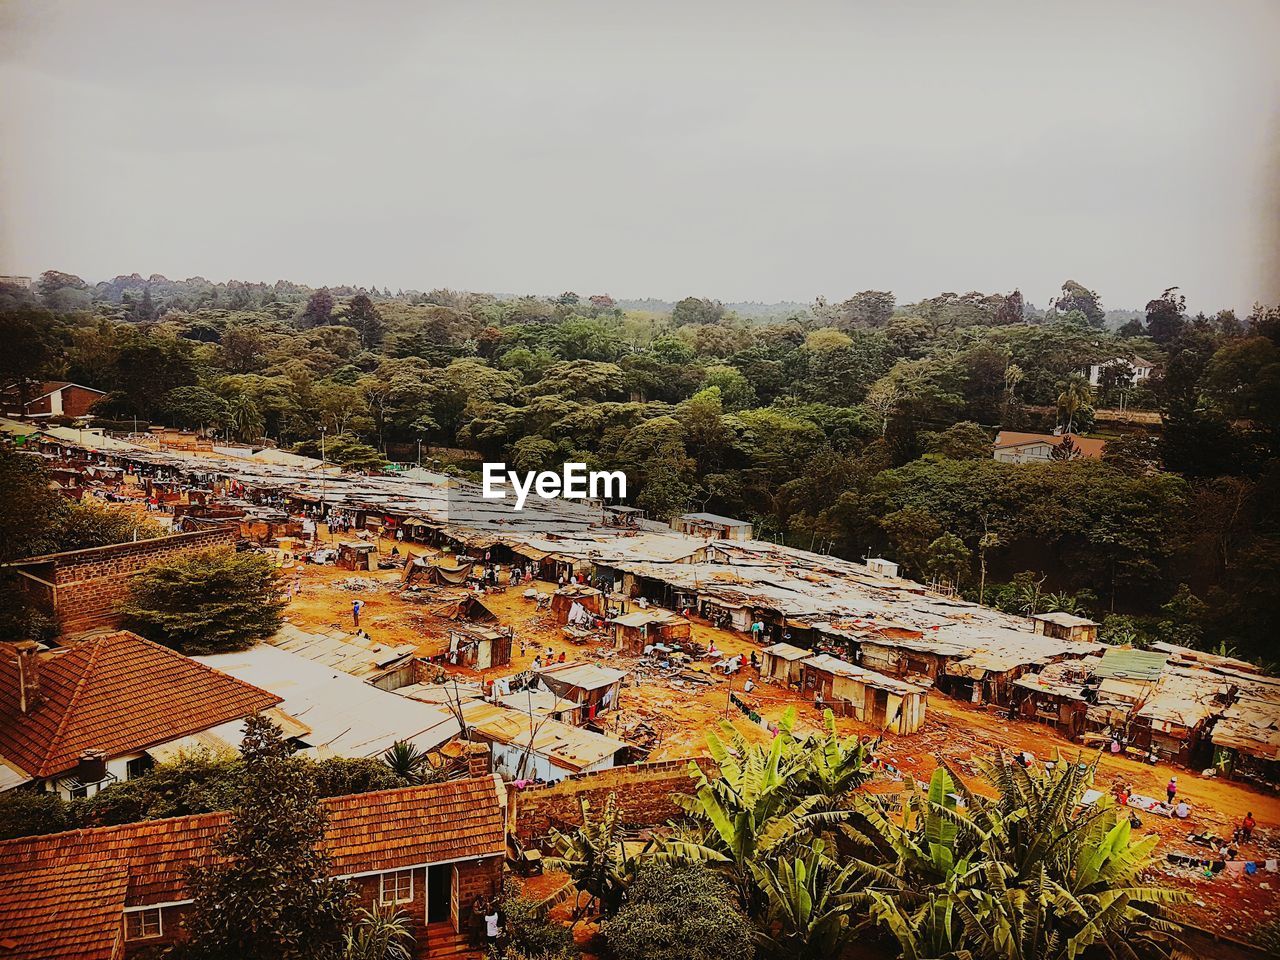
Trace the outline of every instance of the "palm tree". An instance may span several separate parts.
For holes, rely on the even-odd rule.
[[[1067,381],[1057,399],[1058,406],[1061,413],[1066,418],[1065,433],[1074,433],[1074,423],[1076,415],[1083,410],[1092,409],[1093,391],[1086,377],[1080,374],[1073,374]]]
[[[394,773],[407,783],[416,785],[436,781],[438,777],[428,755],[412,744],[402,740],[396,742],[384,752],[381,759]]]
[[[647,844],[635,856],[628,854],[614,794],[609,794],[599,817],[592,816],[590,802],[584,798],[580,802],[582,824],[570,834],[552,828],[549,839],[557,854],[544,860],[545,868],[563,871],[572,878],[578,897],[584,892],[589,896],[585,906],[575,899],[575,918],[581,914],[583,908],[596,904],[604,915],[612,915],[621,904],[623,894],[635,877],[642,859],[653,850],[652,844]]]
[[[795,709],[787,710],[769,747],[748,743],[730,723],[721,723],[723,739],[712,731],[705,734],[708,747],[719,768],[719,776],[710,779],[694,762],[688,766],[697,788],[695,796],[676,798],[697,825],[664,842],[663,853],[673,858],[705,861],[725,869],[738,894],[742,909],[750,916],[762,915],[769,901],[757,867],[812,846],[824,830],[843,826],[854,814],[841,801],[867,778],[862,765],[869,747],[856,737],[838,737],[830,710],[824,712],[825,736],[803,740],[792,735]]]
[[[265,428],[265,422],[258,404],[246,394],[239,394],[228,402],[225,425],[234,438],[243,442],[251,442],[262,437]]]
[[[1044,583],[1043,579],[1036,581],[1031,581],[1018,584],[1014,591],[1013,602],[1017,610],[1028,616],[1038,613],[1042,608],[1043,599],[1041,593],[1041,589]]]
[[[1046,612],[1062,612],[1074,615],[1084,615],[1086,609],[1076,596],[1063,592],[1045,594],[1042,599],[1042,609]]]
[[[817,839],[804,853],[752,865],[755,878],[768,897],[767,921],[758,936],[771,954],[806,960],[816,960],[839,955],[843,939],[849,932],[855,898],[851,891],[856,875],[853,864],[842,867],[828,854],[825,842]]]

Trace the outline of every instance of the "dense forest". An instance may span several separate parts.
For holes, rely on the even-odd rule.
[[[1166,290],[1139,311],[1107,312],[1097,293],[1071,280],[1043,311],[1027,305],[1020,294],[947,293],[906,305],[884,290],[776,313],[756,304],[738,311],[706,298],[619,304],[607,295],[503,298],[443,290],[423,292],[128,276],[95,285],[52,270],[33,287],[0,289],[0,381],[66,379],[110,392],[97,411],[106,426],[177,425],[314,453],[323,430],[327,456],[358,469],[424,456],[444,470],[475,471],[477,454],[527,470],[572,460],[628,472],[633,502],[659,519],[692,508],[752,519],[760,537],[854,558],[880,553],[900,561],[907,575],[947,583],[1008,609],[1084,609],[1103,621],[1107,639],[1140,643],[1161,638],[1275,662],[1280,547],[1280,308],[1255,307],[1250,316],[1189,314],[1177,288]],[[1066,425],[1109,441],[1104,457],[1019,466],[993,461],[991,443],[997,428],[1046,432]],[[1134,388],[1124,364],[1113,365],[1095,390],[1081,373],[1090,363],[1142,357],[1155,365],[1156,375]],[[1129,422],[1094,415],[1120,406],[1159,414]]]

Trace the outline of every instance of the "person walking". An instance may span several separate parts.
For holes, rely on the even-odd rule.
[[[358,629],[360,626],[360,614],[364,604],[363,600],[355,599],[352,603],[352,615],[354,628]]]
[[[1170,778],[1166,788],[1168,805],[1173,805],[1178,789],[1177,777],[1175,775]]]
[[[1248,812],[1241,823],[1240,832],[1243,842],[1250,842],[1253,831],[1256,826],[1256,821],[1252,812]]]

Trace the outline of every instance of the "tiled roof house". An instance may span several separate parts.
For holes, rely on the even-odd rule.
[[[214,813],[0,841],[0,957],[4,960],[50,960],[72,956],[82,960],[117,960],[138,950],[182,939],[182,918],[191,905],[184,881],[188,868],[209,861],[231,815]],[[406,911],[415,933],[417,950],[457,943],[475,896],[491,897],[498,892],[506,838],[506,794],[498,776],[476,778],[321,800],[327,820],[324,847],[332,861],[334,875],[352,880],[362,905],[378,902]]]
[[[41,653],[36,643],[0,643],[0,791],[32,780],[67,797],[91,795],[110,782],[139,775],[151,766],[153,752],[191,736],[203,736],[205,745],[236,748],[244,717],[268,710],[290,735],[306,729],[274,710],[281,698],[126,631],[95,636],[64,650]]]

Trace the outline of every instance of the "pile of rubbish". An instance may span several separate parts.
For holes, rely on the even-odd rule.
[[[370,590],[376,590],[380,586],[377,581],[367,578],[355,577],[351,577],[337,582],[335,585],[341,589],[353,592],[362,592]]]

